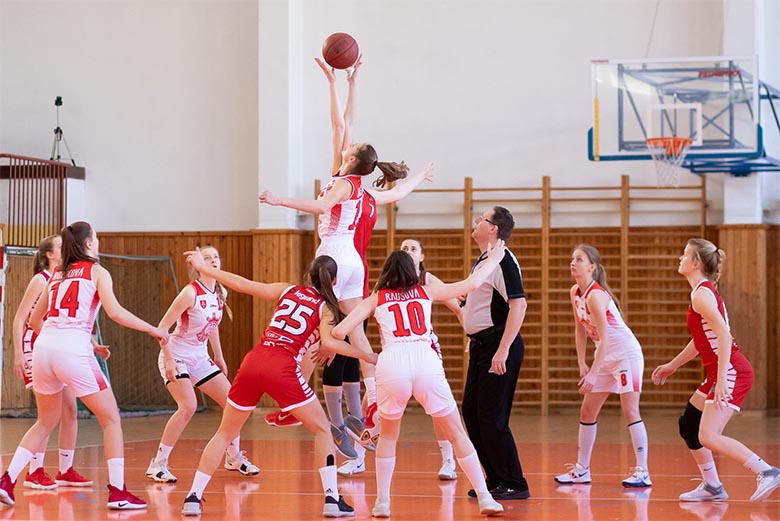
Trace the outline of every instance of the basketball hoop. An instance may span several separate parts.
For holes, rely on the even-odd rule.
[[[682,164],[692,143],[692,139],[688,137],[659,137],[645,139],[656,169],[657,177],[659,187],[675,187],[679,185],[679,176]]]

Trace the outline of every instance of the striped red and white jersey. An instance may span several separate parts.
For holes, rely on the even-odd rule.
[[[320,239],[324,241],[328,238],[335,237],[354,237],[360,215],[364,191],[362,187],[362,177],[349,175],[344,177],[334,176],[331,180],[320,192],[319,199],[331,190],[337,181],[345,180],[351,184],[351,193],[348,199],[334,206],[329,210],[319,216],[318,225],[318,232]]]
[[[290,287],[283,292],[279,299],[270,322],[257,345],[274,346],[283,348],[300,361],[306,351],[320,339],[319,327],[325,303],[324,297],[313,287],[296,285]]]
[[[169,346],[173,348],[183,347],[204,348],[209,336],[214,329],[218,327],[221,321],[223,312],[223,301],[217,293],[208,289],[199,280],[195,280],[190,283],[193,287],[196,293],[194,305],[183,312],[177,321],[176,330],[170,335]]]
[[[48,283],[51,278],[51,273],[47,270],[43,270],[32,277],[34,279],[37,277],[43,279],[44,283]],[[41,293],[35,299],[32,305],[31,310],[25,320],[25,327],[29,329],[27,325],[32,314],[32,311],[37,304],[40,299]]]
[[[686,320],[688,327],[693,339],[694,345],[701,357],[704,366],[718,363],[717,349],[718,345],[717,336],[707,321],[689,305]],[[708,291],[712,293],[716,300],[718,309],[726,324],[730,333],[730,328],[727,311],[722,298],[714,285],[711,281],[704,279],[691,291],[691,298],[698,290]],[[736,342],[732,339],[731,354],[738,352],[740,349]]]
[[[633,333],[624,322],[615,302],[602,286],[601,287],[594,279],[582,295],[578,287],[575,293],[574,302],[578,319],[598,349],[603,348],[607,350],[602,361],[610,361],[630,359],[642,356],[641,347]],[[593,317],[587,304],[587,297],[593,291],[603,291],[609,297],[609,303],[606,312],[609,340],[609,346],[603,346],[597,330],[595,318]]]
[[[49,307],[42,330],[53,329],[77,329],[91,333],[101,304],[93,276],[94,262],[84,261],[77,261],[71,265],[65,275],[58,267],[53,274],[48,288],[49,302]]]
[[[377,295],[377,302],[374,316],[380,332],[381,344],[384,349],[391,345],[401,345],[409,343],[421,343],[428,346],[432,346],[431,333],[431,315],[432,301],[422,286],[418,285],[405,292],[399,290],[381,289]]]
[[[369,191],[365,190],[361,204],[360,213],[355,231],[354,241],[355,249],[361,258],[364,270],[364,281],[363,298],[367,298],[370,294],[369,283],[369,274],[367,260],[367,252],[372,234],[377,220],[377,214],[376,201]]]

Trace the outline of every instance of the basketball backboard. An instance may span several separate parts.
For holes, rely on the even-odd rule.
[[[750,160],[764,155],[758,111],[759,89],[756,57],[696,57],[669,59],[602,60],[592,61],[593,125],[589,132],[589,158],[594,161],[621,160],[650,160],[646,139],[675,136],[691,138],[687,160],[730,159]]]

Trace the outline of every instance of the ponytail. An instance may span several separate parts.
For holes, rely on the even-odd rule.
[[[599,251],[593,246],[586,244],[580,244],[575,247],[575,250],[580,250],[586,255],[591,263],[597,265],[593,273],[593,278],[608,294],[615,303],[619,311],[621,310],[619,301],[616,297],[607,283],[606,271],[604,267],[601,263],[601,256]]]
[[[695,259],[700,261],[702,266],[700,271],[717,287],[722,273],[722,269],[726,256],[725,252],[710,241],[702,238],[694,238],[688,240],[687,244],[691,246],[695,249]]]
[[[54,249],[54,242],[58,235],[50,235],[42,240],[39,245],[37,250],[34,255],[33,260],[33,276],[49,268],[49,261],[47,255],[48,253],[52,253]]]
[[[372,184],[376,187],[383,188],[387,183],[406,178],[410,170],[403,160],[399,163],[393,162],[380,162],[375,148],[369,144],[362,144],[355,153],[357,163],[354,167],[354,174],[363,176],[371,174],[377,167],[383,174]]]
[[[63,276],[67,276],[67,272],[72,264],[79,261],[94,262],[98,261],[87,253],[85,242],[93,235],[93,229],[89,223],[82,221],[78,221],[63,228],[60,232],[62,239],[61,255],[62,257],[61,268]]]
[[[344,318],[344,314],[340,309],[338,300],[333,289],[333,282],[337,275],[337,265],[334,259],[326,255],[322,255],[315,258],[308,266],[305,275],[306,282],[310,283],[320,294],[325,300],[326,305],[333,315],[334,319],[331,324],[336,325]]]

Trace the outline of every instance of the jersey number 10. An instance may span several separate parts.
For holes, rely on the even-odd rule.
[[[412,333],[416,335],[423,335],[426,331],[426,327],[423,306],[418,302],[414,301],[410,301],[403,307],[399,304],[391,304],[388,308],[393,314],[395,321],[396,327],[393,333],[395,337],[410,337]]]

